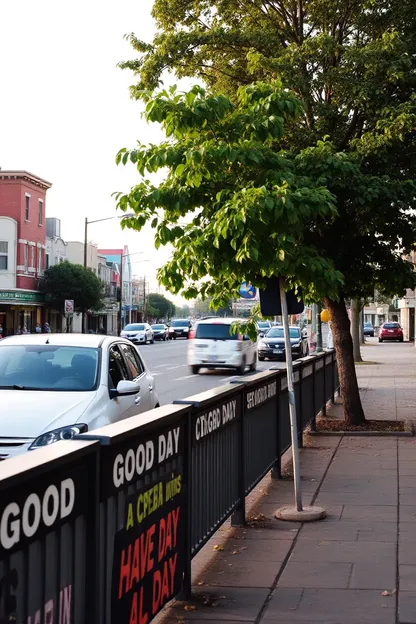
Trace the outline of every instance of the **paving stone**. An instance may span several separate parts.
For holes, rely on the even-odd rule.
[[[392,505],[388,506],[376,505],[370,505],[366,506],[360,505],[345,505],[342,515],[342,520],[365,520],[389,522],[397,522],[397,506]]]
[[[184,607],[184,603],[175,603],[173,607],[168,611],[169,617],[175,616],[175,623],[178,624],[178,620],[189,621],[196,622],[194,621],[237,622],[254,622],[258,615],[267,597],[268,593],[268,589],[248,588],[241,589],[234,587],[223,587],[219,588],[207,587],[192,588],[196,599],[185,604],[195,605],[196,610],[185,611]],[[204,606],[204,601],[208,603]],[[213,604],[216,606],[208,606]]]
[[[415,523],[416,521],[416,504],[411,506],[401,505],[400,508],[400,522],[407,523],[405,522],[410,522]]]
[[[414,541],[410,542],[406,542],[402,540],[399,543],[399,564],[404,564],[411,565],[416,564],[416,542]],[[415,534],[415,525],[409,525],[413,531]],[[416,591],[416,586],[414,587],[415,591]]]
[[[289,561],[285,567],[281,576],[278,582],[278,587],[331,588],[347,588],[352,566],[350,563],[318,562],[311,562],[307,563],[301,562]]]
[[[255,561],[236,559],[232,561],[216,560],[203,575],[203,579],[207,585],[216,586],[228,586],[254,588],[270,588],[274,581],[281,567],[282,562],[272,561]]]
[[[396,564],[390,560],[386,560],[386,562],[376,560],[369,563],[354,563],[352,569],[349,585],[351,589],[378,589],[382,591],[386,590],[390,591],[395,588],[396,582]]]
[[[248,525],[247,526],[235,529],[231,539],[238,540],[238,542],[248,540],[291,540],[295,538],[301,526],[300,523],[281,522],[272,520],[266,522],[263,527],[252,527]]]
[[[266,539],[246,540],[235,540],[231,538],[227,543],[223,545],[224,550],[217,553],[218,561],[222,561],[228,564],[238,565],[242,560],[279,562],[284,560],[292,546],[293,540],[276,540],[276,543]]]
[[[394,567],[396,558],[396,547],[394,543],[374,542],[342,542],[319,540],[308,540],[305,548],[305,541],[298,540],[294,548],[290,558],[291,561],[299,561],[310,562],[314,561],[362,563],[369,563],[383,559],[389,561]]]
[[[337,522],[332,522],[324,520],[318,523],[304,524],[299,535],[299,541],[323,539],[324,540],[347,541],[355,541],[358,539],[359,529],[357,523],[353,522],[345,522],[341,520]]]
[[[352,492],[333,492],[329,493],[321,490],[316,502],[321,505],[332,504],[339,504],[361,506],[376,505],[389,505],[393,506],[397,505],[397,490],[393,490],[382,492],[373,491],[350,493]]]
[[[380,595],[379,591],[370,590],[336,589],[304,589],[299,599],[299,594],[294,594],[290,597],[285,595],[290,589],[284,588],[277,588],[272,597],[261,624],[280,624],[285,621],[289,622],[304,622],[310,624],[312,616],[316,621],[334,624],[363,624],[370,622],[377,624],[395,624],[396,611],[394,598],[386,598]]]
[[[414,591],[416,587],[416,565],[399,565],[399,589],[403,591]],[[415,619],[416,622],[416,616]]]
[[[414,624],[416,621],[416,591],[404,591],[400,590],[398,598],[398,620],[399,624]]]

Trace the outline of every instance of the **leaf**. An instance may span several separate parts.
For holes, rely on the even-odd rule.
[[[224,548],[220,545],[217,544],[213,546],[213,550],[218,551],[224,551]]]

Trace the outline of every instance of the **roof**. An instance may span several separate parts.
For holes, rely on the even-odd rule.
[[[245,319],[233,317],[211,317],[201,320],[197,320],[198,325],[199,324],[231,324],[235,322],[247,322],[248,320],[249,319]]]
[[[23,179],[30,182],[35,185],[47,189],[51,188],[52,185],[53,184],[39,177],[24,170],[0,170],[0,180],[10,180]]]
[[[49,345],[82,347],[99,348],[105,339],[115,338],[99,334],[79,334],[75,333],[65,334],[55,334],[34,334],[16,335],[8,337],[0,341],[0,347],[8,345],[42,345],[48,343]]]

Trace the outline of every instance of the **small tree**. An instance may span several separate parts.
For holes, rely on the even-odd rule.
[[[175,308],[174,304],[164,296],[160,294],[156,293],[150,293],[148,296],[148,306],[152,309],[153,313],[150,315],[158,319],[163,318],[170,318],[174,314]]]
[[[71,263],[66,261],[59,264],[52,266],[46,270],[40,284],[41,291],[45,293],[46,301],[54,308],[62,313],[64,312],[64,304],[65,300],[74,300],[74,308],[77,313],[85,312],[90,309],[94,309],[98,310],[103,306],[104,284],[91,270],[81,265]]]

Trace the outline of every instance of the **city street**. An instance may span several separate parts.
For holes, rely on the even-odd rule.
[[[139,349],[151,372],[154,376],[157,391],[161,404],[166,404],[228,383],[237,376],[235,371],[226,369],[209,371],[204,369],[197,375],[192,375],[187,364],[187,354],[188,340],[175,340],[177,341],[156,342],[152,345],[141,345]],[[266,361],[257,363],[257,370],[262,371],[275,366],[284,367],[284,363]],[[254,374],[247,371],[245,377]]]

